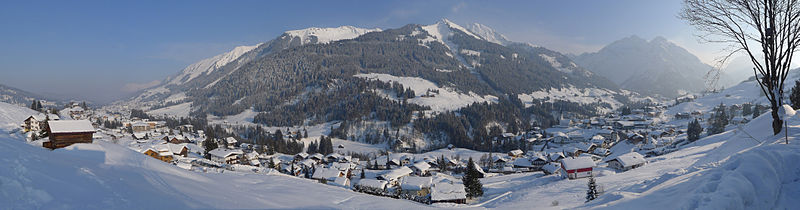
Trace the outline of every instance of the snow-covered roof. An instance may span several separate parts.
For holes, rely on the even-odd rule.
[[[623,167],[627,167],[647,162],[643,155],[637,152],[631,152],[619,156],[614,159],[618,161]]]
[[[579,157],[575,157],[577,158],[569,157],[571,158],[565,158],[561,160],[562,167],[567,170],[572,170],[576,169],[589,168],[596,166],[595,165],[594,161],[589,157],[583,156]]]
[[[526,158],[519,158],[515,160],[514,160],[512,164],[515,166],[526,167],[532,167],[532,165],[530,159]]]
[[[78,133],[91,132],[95,132],[95,128],[93,127],[91,122],[87,120],[60,120],[58,121],[48,121],[48,123],[51,133]]]
[[[421,161],[414,164],[413,163],[413,167],[417,168],[419,170],[424,171],[428,171],[426,170],[430,169],[430,164],[426,163],[428,162]]]
[[[227,137],[226,139],[227,143],[232,144],[236,143],[239,141],[235,139],[237,138],[232,137]]]
[[[390,171],[379,176],[384,180],[395,180],[401,177],[406,176],[412,173],[413,171],[409,168],[405,166],[403,166],[396,169]]]
[[[324,158],[324,156],[323,155],[319,153],[316,153],[312,155],[311,154],[309,158],[317,159],[320,160]]]
[[[432,182],[432,177],[417,177],[407,176],[402,178],[400,185],[403,190],[421,190],[424,188],[428,188],[431,186]]]
[[[513,150],[509,152],[509,154],[517,156],[520,155],[524,154],[524,152],[522,150],[518,149],[514,150]]]
[[[375,188],[380,189],[384,189],[385,187],[388,183],[387,181],[374,179],[362,179],[356,184],[358,185]]]
[[[209,154],[214,156],[221,157],[227,157],[231,155],[240,155],[244,154],[242,150],[230,149],[221,148],[217,148],[209,152]]]
[[[466,191],[462,183],[438,182],[440,183],[435,183],[431,190],[431,200],[435,201],[452,200],[466,199]]]
[[[542,170],[543,170],[549,173],[554,173],[560,169],[560,165],[557,163],[549,163],[543,166],[542,165]]]
[[[336,169],[330,168],[316,168],[313,175],[312,176],[313,179],[329,179],[333,178],[338,177],[340,176],[342,172]]]

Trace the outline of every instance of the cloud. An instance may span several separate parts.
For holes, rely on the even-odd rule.
[[[146,83],[128,83],[123,86],[122,89],[123,92],[130,93],[136,92],[141,90],[153,87],[158,85],[162,82],[158,80],[156,80]]]

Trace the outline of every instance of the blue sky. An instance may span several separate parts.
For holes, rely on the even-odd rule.
[[[566,53],[592,52],[613,41],[632,35],[637,35],[646,39],[662,36],[687,48],[708,63],[720,54],[718,46],[696,43],[692,28],[676,17],[681,6],[680,1],[621,0],[609,1],[412,1],[130,1],[26,1],[0,2],[0,83],[51,96],[55,95],[104,102],[126,96],[125,86],[160,80],[179,71],[193,62],[225,52],[236,46],[257,44],[278,37],[283,31],[313,27],[334,27],[344,25],[371,28],[397,28],[409,23],[432,24],[443,17],[463,25],[476,22],[492,27],[513,41],[528,42]]]

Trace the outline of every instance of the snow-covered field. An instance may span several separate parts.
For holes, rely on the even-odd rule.
[[[373,79],[385,82],[398,82],[407,88],[411,88],[418,96],[407,100],[411,103],[431,107],[432,110],[439,112],[456,110],[476,102],[497,102],[497,97],[490,95],[480,96],[477,94],[471,92],[467,94],[457,92],[449,88],[443,88],[428,80],[416,77],[401,77],[385,74],[369,73],[371,74],[361,74],[353,75],[356,77],[369,79]],[[440,94],[432,93],[434,97],[419,97],[424,94],[429,90],[435,91],[438,90]],[[389,94],[384,96],[391,99],[395,99],[397,98]]]
[[[602,103],[606,103],[610,105],[612,109],[602,108],[603,113],[615,110],[623,105],[622,103],[613,98],[616,92],[606,89],[590,88],[580,88],[570,87],[568,88],[552,88],[548,90],[538,91],[527,94],[521,94],[518,96],[520,100],[526,104],[526,106],[530,106],[530,103],[535,99],[543,100],[545,99],[549,102],[554,102],[558,100],[567,101],[581,104]]]
[[[165,107],[150,111],[147,112],[148,115],[160,116],[164,115],[176,117],[188,117],[191,111],[191,108],[192,102],[185,102],[187,103],[183,103],[171,106]]]

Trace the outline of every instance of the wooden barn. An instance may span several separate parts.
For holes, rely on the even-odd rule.
[[[59,121],[48,121],[48,125],[47,128],[50,134],[49,138],[50,141],[42,143],[44,147],[52,149],[62,148],[77,143],[92,143],[93,135],[95,129],[90,121],[86,120],[61,120]]]

